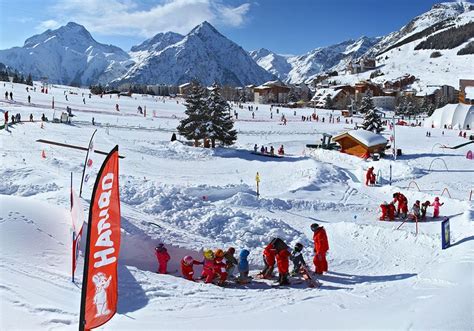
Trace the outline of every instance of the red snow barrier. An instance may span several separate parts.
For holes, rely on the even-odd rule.
[[[447,191],[449,198],[452,198],[447,188],[445,187],[442,192],[441,195],[442,197],[445,191],[446,193]]]
[[[415,181],[411,181],[408,186],[407,189],[410,189],[411,185],[411,184],[415,184],[415,185],[419,192],[420,191],[421,191],[418,185]]]

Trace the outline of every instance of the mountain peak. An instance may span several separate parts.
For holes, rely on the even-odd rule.
[[[203,22],[191,30],[189,34],[216,34],[221,35],[216,28],[206,21],[203,21]]]
[[[159,51],[165,48],[182,40],[185,37],[180,34],[172,32],[162,32],[157,34],[151,38],[146,40],[140,44],[131,48],[131,52],[146,51]]]

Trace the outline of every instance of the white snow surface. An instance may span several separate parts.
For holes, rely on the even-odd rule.
[[[85,154],[81,151],[37,143],[38,138],[87,147],[91,133],[97,128],[96,149],[108,152],[118,143],[120,154],[120,181],[122,240],[119,264],[119,312],[100,330],[251,329],[328,329],[405,329],[472,330],[474,207],[468,196],[474,187],[473,176],[474,162],[465,157],[472,144],[456,149],[443,149],[439,145],[454,146],[468,141],[458,136],[459,130],[428,129],[421,127],[396,127],[396,144],[404,153],[395,161],[388,157],[378,161],[365,160],[335,151],[307,149],[305,144],[319,142],[322,133],[338,134],[352,129],[353,125],[327,123],[330,112],[337,117],[340,112],[317,109],[280,109],[288,121],[286,127],[276,118],[270,119],[270,106],[260,104],[252,120],[252,112],[233,107],[239,113],[237,142],[229,148],[204,149],[169,140],[184,112],[183,100],[134,94],[130,97],[88,96],[88,91],[66,86],[51,86],[48,94],[30,91],[32,104],[28,105],[26,85],[2,83],[0,109],[27,119],[31,112],[37,121],[43,113],[51,120],[68,106],[73,109],[72,124],[23,122],[0,132],[0,296],[0,330],[77,330],[79,316],[82,256],[76,274],[76,284],[71,283],[71,222],[69,212],[69,191],[70,171],[74,174],[73,186],[78,190]],[[273,236],[279,236],[291,245],[303,242],[305,260],[312,266],[312,234],[309,227],[314,221],[324,226],[329,236],[329,273],[319,277],[321,289],[310,289],[304,283],[282,288],[270,287],[271,282],[255,281],[249,286],[222,287],[185,281],[177,271],[181,257],[189,254],[200,260],[202,248],[249,248],[252,276],[264,266],[261,257],[263,248]],[[398,191],[404,192],[411,206],[415,199],[432,201],[438,195],[443,203],[441,214],[450,218],[452,248],[441,250],[440,219],[432,219],[430,207],[427,222],[420,223],[417,236],[414,223],[388,222],[377,221],[379,204]],[[168,275],[156,274],[157,265],[153,247],[164,241],[172,257]],[[270,158],[249,153],[255,143],[285,147],[285,158]],[[381,185],[369,188],[363,185],[365,171],[370,165],[381,178]],[[315,110],[325,122],[301,122],[301,115],[309,116]],[[258,170],[261,178],[259,199],[255,193],[255,175]],[[99,167],[105,156],[94,153],[94,166]],[[85,187],[82,204],[88,206],[90,187]],[[13,92],[14,101],[3,101],[4,91]],[[137,114],[138,105],[147,107],[147,117]],[[56,109],[50,109],[53,95]],[[115,111],[115,103],[120,104],[120,112]],[[388,181],[392,168],[392,186]],[[97,125],[90,124],[93,116]],[[81,101],[85,92],[86,104]]]
[[[368,147],[376,146],[381,144],[385,144],[387,143],[387,139],[385,138],[380,134],[375,133],[367,130],[360,129],[358,130],[351,130],[346,133],[351,136],[363,144]]]

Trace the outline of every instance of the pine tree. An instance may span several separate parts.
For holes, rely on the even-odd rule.
[[[358,111],[362,114],[366,114],[368,112],[373,109],[375,109],[372,98],[370,94],[366,94],[368,95],[364,96],[361,102],[361,104]]]
[[[229,111],[230,107],[228,103],[224,99],[221,94],[220,88],[214,83],[207,99],[207,105],[209,121],[206,130],[211,141],[212,148],[215,148],[215,143],[217,139],[224,145],[232,145],[237,138],[237,132],[233,129],[234,124]]]
[[[434,103],[430,102],[428,105],[427,112],[428,116],[431,116],[435,110],[436,109],[436,105]]]
[[[296,94],[293,90],[289,90],[291,91],[288,94],[288,101],[291,102],[297,102],[298,100],[298,98]]]
[[[376,109],[374,107],[366,111],[364,117],[364,121],[363,119],[362,127],[364,130],[371,131],[377,133],[379,133],[385,129],[382,126],[382,122],[381,117],[378,113]]]
[[[331,109],[333,106],[333,102],[330,96],[331,95],[327,95],[325,99],[325,104],[324,108],[327,109]]]
[[[415,107],[411,101],[407,103],[405,111],[405,114],[409,116],[409,119],[410,117],[415,115]]]
[[[398,115],[406,115],[407,101],[405,97],[401,97],[398,104],[395,109],[395,114]]]
[[[416,113],[421,114],[427,114],[428,112],[428,107],[429,101],[427,96],[425,94],[425,96],[422,101],[421,104],[418,109],[419,111]]]
[[[31,73],[27,76],[26,83],[28,85],[33,86],[33,82]]]
[[[207,137],[207,126],[209,119],[205,91],[203,87],[201,87],[197,81],[193,81],[192,83],[191,92],[186,99],[185,107],[186,106],[185,114],[188,116],[182,120],[177,128],[179,133],[188,139],[193,140],[195,146],[199,146],[199,140]]]

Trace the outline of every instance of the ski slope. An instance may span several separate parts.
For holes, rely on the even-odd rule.
[[[74,173],[73,186],[78,191],[85,154],[81,151],[37,143],[37,138],[86,147],[93,130],[97,129],[96,148],[107,152],[117,143],[120,147],[120,179],[122,210],[122,241],[119,270],[119,307],[117,315],[100,330],[159,329],[417,329],[472,330],[474,208],[468,194],[473,188],[474,162],[464,157],[471,144],[455,150],[441,149],[439,145],[455,146],[467,142],[454,130],[431,130],[431,138],[426,137],[424,128],[396,127],[397,147],[404,151],[398,160],[364,161],[338,152],[306,149],[305,144],[318,142],[324,132],[334,134],[354,128],[349,124],[328,124],[328,110],[316,110],[327,122],[301,122],[301,116],[313,113],[314,109],[280,109],[270,118],[270,106],[260,104],[253,120],[250,110],[233,107],[240,114],[236,124],[239,140],[230,148],[204,149],[169,140],[184,112],[183,101],[138,95],[130,97],[88,96],[88,91],[65,86],[53,86],[48,93],[30,92],[32,105],[27,104],[25,85],[2,83],[0,93],[13,91],[14,101],[0,100],[0,108],[27,119],[31,112],[37,121],[43,112],[50,120],[68,105],[74,110],[72,124],[25,122],[0,131],[0,248],[0,329],[59,330],[77,329],[79,315],[82,257],[76,275],[77,285],[71,282],[70,267],[71,256],[70,241],[69,190],[70,172]],[[249,248],[252,275],[263,267],[261,256],[264,245],[274,236],[280,236],[290,244],[303,243],[306,262],[312,261],[312,234],[309,227],[314,221],[324,226],[329,236],[329,272],[319,278],[323,287],[313,290],[299,283],[286,288],[272,288],[268,282],[255,282],[248,286],[223,288],[184,280],[176,271],[182,256],[190,254],[199,259],[203,248]],[[407,223],[397,230],[400,222],[378,222],[378,205],[399,190],[406,195],[411,206],[415,199],[433,201],[435,196],[441,196],[441,214],[451,217],[452,248],[441,250],[440,222],[431,218],[420,225],[416,236],[414,223]],[[172,257],[168,275],[158,275],[154,248],[159,241],[166,243]],[[280,160],[249,154],[255,143],[278,148],[282,143],[288,155]],[[384,185],[376,187],[363,186],[364,172],[370,165],[381,171]],[[261,178],[259,200],[255,194],[255,175],[258,170]],[[87,208],[91,188],[85,187],[83,205]],[[99,167],[105,156],[95,154],[95,167]],[[139,105],[147,108],[147,117],[136,113]],[[280,118],[283,113],[288,120],[287,126],[281,125]],[[392,186],[388,185],[390,165],[392,169]],[[53,95],[56,110],[51,109]],[[114,111],[117,103],[121,112]]]

